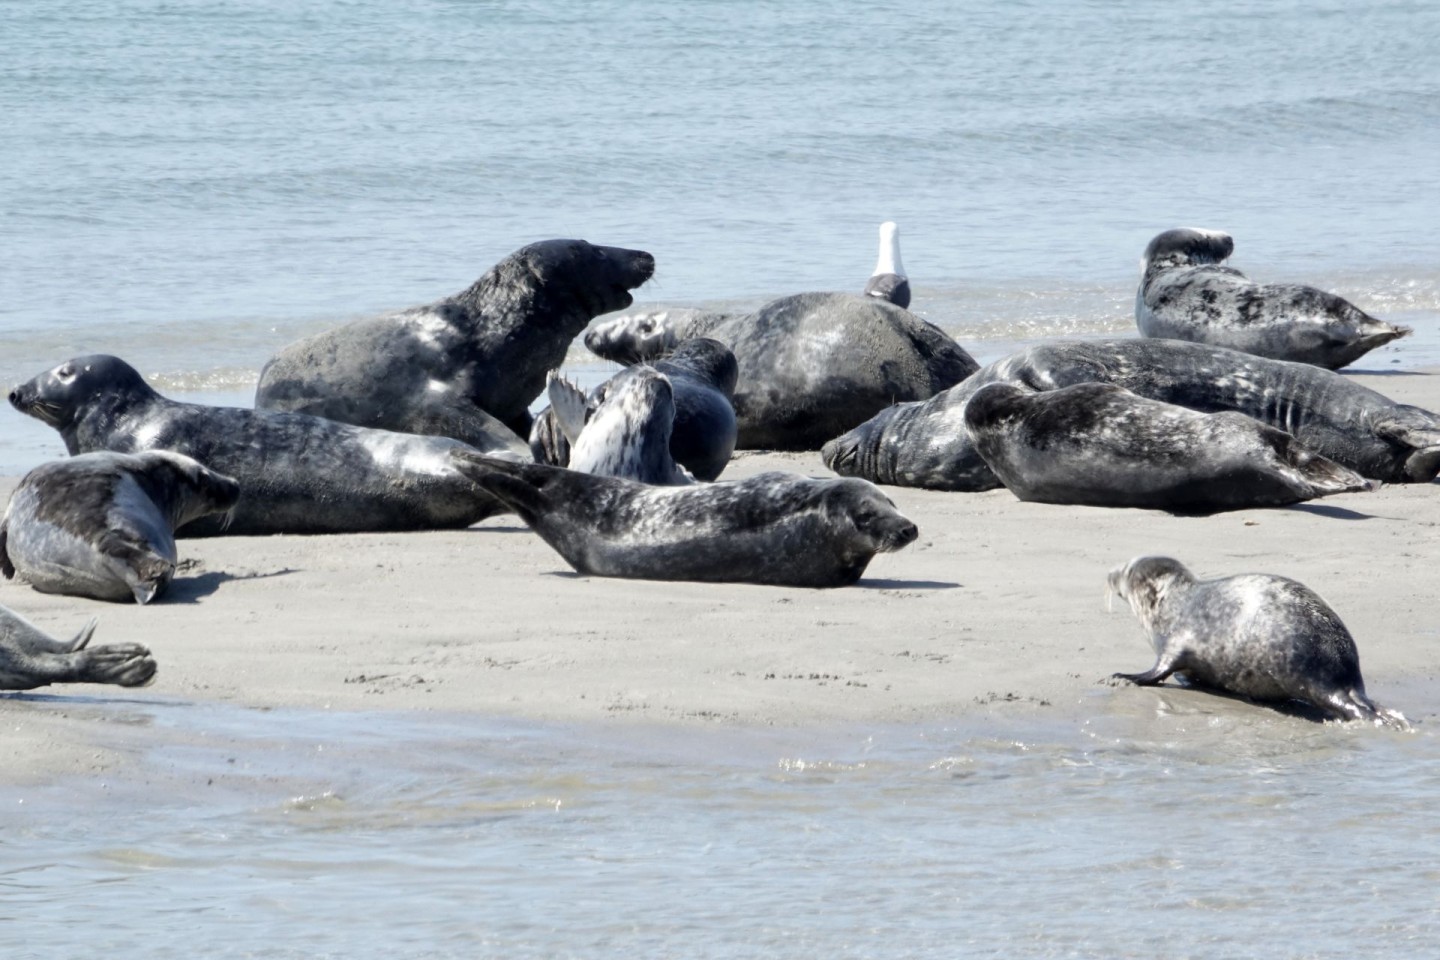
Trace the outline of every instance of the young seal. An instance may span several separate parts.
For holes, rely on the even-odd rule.
[[[8,395],[13,407],[58,429],[71,455],[101,450],[130,453],[156,449],[176,451],[240,482],[241,494],[227,527],[216,517],[202,518],[180,528],[181,535],[365,532],[464,527],[504,510],[502,505],[456,470],[447,456],[452,449],[472,449],[453,439],[366,429],[308,415],[178,403],[160,395],[127,363],[109,355],[94,355],[72,359],[16,388]],[[502,444],[492,452],[515,456]]]
[[[1355,641],[1337,614],[1314,592],[1294,580],[1263,573],[1200,581],[1181,563],[1168,557],[1141,556],[1113,570],[1108,577],[1109,588],[1128,602],[1158,654],[1154,667],[1142,673],[1113,675],[1140,685],[1157,685],[1173,674],[1198,684],[1260,701],[1301,700],[1340,720],[1365,720],[1407,730],[1410,725],[1400,713],[1377,706],[1365,693]]]
[[[681,342],[670,355],[652,365],[670,381],[675,412],[669,447],[672,458],[699,480],[714,481],[729,463],[737,438],[737,424],[732,402],[739,369],[732,352],[720,342],[702,337]],[[530,447],[536,461],[562,467],[570,464],[570,443],[557,421],[552,407],[538,413],[530,434]],[[585,401],[587,409],[593,411],[608,386],[604,384],[594,389]]]
[[[569,469],[597,476],[622,478],[655,485],[687,485],[695,482],[694,477],[676,463],[669,449],[676,409],[669,380],[649,365],[634,365],[600,386],[593,406],[582,390],[552,373],[548,388],[552,413],[570,444]]]
[[[678,310],[624,316],[593,327],[585,336],[586,347],[603,358],[623,363],[651,362],[686,338],[712,337],[734,352],[740,370],[733,404],[739,426],[737,446],[743,449],[815,450],[826,440],[861,423],[894,402],[922,400],[957,383],[975,371],[978,365],[955,341],[933,325],[886,301],[860,294],[806,293],[775,300],[754,313],[743,315]]]
[[[11,610],[0,606],[0,690],[27,690],[56,683],[79,682],[115,684],[128,687],[143,686],[152,680],[157,667],[148,649],[142,645],[132,643],[87,647],[98,621],[92,619],[73,639],[66,641],[55,640]]]
[[[12,579],[18,573],[38,591],[146,604],[163,592],[171,582],[178,561],[174,530],[198,518],[232,510],[241,493],[237,481],[209,470],[191,458],[167,451],[149,451],[137,454],[96,452],[48,463],[28,472],[14,492],[0,527],[0,572]]]
[[[520,453],[530,425],[528,407],[544,388],[546,373],[561,364],[570,344],[595,316],[631,306],[631,291],[653,275],[655,259],[644,251],[592,245],[582,240],[550,240],[528,245],[501,261],[465,291],[432,304],[339,327],[289,345],[266,364],[257,387],[256,408],[305,413],[365,427],[448,436],[486,450],[503,436]],[[501,434],[497,420],[518,436]]]
[[[880,245],[877,263],[863,293],[889,302],[907,310],[911,300],[911,290],[900,257],[898,224],[887,221],[880,226]]]
[[[1235,412],[1208,414],[1141,397],[1112,384],[1086,383],[1038,394],[1004,382],[981,387],[965,406],[964,422],[978,452],[1008,489],[1023,501],[1159,509],[1179,514],[1205,514],[1228,510],[1296,503],[1333,493],[1374,489],[1374,484],[1348,469],[1311,452],[1290,435]]]
[[[462,450],[452,454],[460,468],[512,508],[580,574],[643,579],[749,583],[806,587],[835,587],[856,583],[875,553],[897,550],[916,540],[917,530],[872,484],[849,480],[817,480],[792,474],[768,473],[742,480],[684,487],[654,487],[612,478],[596,477],[546,465],[505,462]]]
[[[979,491],[1000,486],[1000,481],[979,454],[964,426],[964,409],[971,396],[986,383],[1005,382],[1043,391],[1086,382],[1115,383],[1138,395],[1204,412],[1237,411],[1292,435],[1312,451],[1372,479],[1388,482],[1431,482],[1440,470],[1440,416],[1415,406],[1397,403],[1340,375],[1310,365],[1271,360],[1223,348],[1172,340],[1128,338],[1090,341],[1056,341],[1032,347],[995,362],[952,389],[924,402],[896,405],[825,445],[822,454],[828,466],[841,475],[865,478],[873,482],[949,490]]]
[[[1411,333],[1411,328],[1392,325],[1371,316],[1334,294],[1298,284],[1260,284],[1222,263],[1233,253],[1233,239],[1223,232],[1182,228],[1162,232],[1149,243],[1142,258],[1142,275],[1136,298],[1136,320],[1141,336],[1185,340],[1230,348],[1268,358],[1306,363],[1334,370],[1352,363],[1370,351]]]

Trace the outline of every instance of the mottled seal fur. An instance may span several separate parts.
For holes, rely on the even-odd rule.
[[[898,225],[887,221],[880,226],[880,243],[877,263],[864,290],[865,295],[879,298],[907,310],[911,300],[911,292],[900,254]]]
[[[7,579],[19,575],[41,592],[148,603],[167,589],[178,561],[174,530],[199,518],[232,510],[241,492],[236,480],[210,470],[191,458],[167,451],[149,451],[137,454],[94,452],[42,465],[26,474],[12,495],[0,529],[0,570]]]
[[[1369,721],[1404,729],[1409,726],[1402,714],[1379,707],[1365,693],[1355,641],[1337,614],[1315,592],[1293,580],[1269,574],[1251,574],[1199,581],[1183,564],[1169,557],[1141,556],[1111,571],[1108,580],[1110,588],[1128,602],[1158,654],[1155,665],[1143,673],[1114,675],[1141,685],[1155,685],[1176,674],[1198,684],[1261,701],[1302,701],[1337,719]]]
[[[861,423],[892,403],[924,399],[963,380],[978,368],[972,357],[943,331],[895,305],[871,296],[834,293],[805,293],[776,300],[747,315],[678,310],[627,315],[595,326],[585,336],[585,344],[600,357],[622,363],[648,362],[661,356],[685,338],[710,337],[728,346],[740,366],[733,404],[739,425],[737,447],[747,449],[814,450],[830,438]]]
[[[1339,296],[1307,286],[1288,283],[1258,283],[1223,263],[1234,250],[1231,236],[1217,231],[1181,228],[1162,232],[1149,243],[1142,261],[1142,275],[1136,298],[1137,325],[1142,336],[1185,340],[1225,347],[1269,358],[1307,363],[1329,369],[1346,367],[1368,352],[1411,333],[1410,328],[1390,324],[1367,314]]]
[[[227,528],[218,517],[203,518],[181,527],[181,535],[361,532],[463,527],[505,510],[501,504],[456,470],[447,454],[453,449],[473,449],[453,439],[367,429],[301,414],[178,403],[160,395],[127,363],[109,355],[94,355],[72,359],[12,390],[11,405],[57,429],[72,455],[102,450],[129,453],[155,449],[176,451],[238,481],[242,492]],[[503,444],[489,452],[514,456]]]
[[[654,258],[643,251],[593,245],[581,240],[551,240],[531,244],[506,257],[465,291],[432,304],[339,327],[289,345],[266,364],[257,387],[256,408],[311,414],[364,427],[449,436],[485,450],[503,437],[519,453],[530,424],[528,407],[543,391],[546,373],[561,364],[570,344],[595,316],[631,306],[631,291],[653,276]],[[496,419],[517,436],[501,434]]]
[[[1290,435],[1235,412],[1208,414],[1141,397],[1112,384],[1089,383],[1038,393],[1005,383],[991,383],[976,391],[965,408],[965,425],[979,453],[1007,488],[1023,501],[1157,509],[1184,514],[1206,514],[1226,510],[1296,503],[1333,493],[1373,489],[1374,484],[1352,471],[1311,452]]]
[[[873,484],[850,480],[818,480],[786,473],[768,473],[742,480],[680,487],[652,487],[620,479],[596,477],[546,465],[510,463],[462,451],[453,454],[460,468],[509,505],[578,572],[591,575],[643,579],[750,583],[808,587],[836,587],[856,582],[876,552],[898,550],[916,539],[917,530]]]
[[[676,463],[669,447],[676,410],[670,381],[653,367],[643,364],[630,367],[601,387],[593,405],[581,389],[552,373],[547,389],[551,402],[551,412],[570,444],[569,469],[597,476],[618,477],[648,484],[683,485],[694,483],[694,477]]]
[[[664,359],[655,362],[652,367],[670,381],[675,412],[669,447],[672,458],[699,480],[712,481],[719,476],[730,461],[737,439],[737,423],[732,402],[739,370],[732,351],[719,342],[705,337],[683,341]],[[536,461],[556,466],[570,465],[570,442],[557,421],[552,407],[537,414],[530,435],[530,447]],[[625,371],[591,391],[585,402],[588,411],[593,411],[610,388],[610,382],[624,378]]]
[[[128,687],[141,686],[150,682],[157,670],[148,648],[134,643],[88,646],[98,621],[92,619],[73,639],[66,641],[53,639],[27,620],[7,608],[0,607],[0,690],[26,690],[58,683],[82,682],[115,684]]]
[[[823,446],[824,461],[837,473],[887,484],[967,491],[992,489],[1001,483],[980,455],[964,425],[964,409],[971,396],[985,384],[1002,381],[1042,392],[1085,382],[1115,383],[1141,396],[1204,412],[1237,411],[1292,435],[1312,451],[1372,479],[1388,482],[1430,482],[1440,470],[1440,416],[1420,408],[1395,402],[1343,376],[1310,365],[1273,360],[1218,347],[1172,340],[1129,338],[1124,339],[1057,341],[1034,346],[991,364],[958,386],[924,402],[897,405]]]

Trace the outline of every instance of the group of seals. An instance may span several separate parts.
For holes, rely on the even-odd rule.
[[[156,672],[156,664],[145,646],[133,643],[88,647],[97,623],[93,618],[73,639],[66,641],[53,639],[28,621],[6,608],[0,606],[0,690],[27,690],[55,683],[91,682],[133,687],[148,684]]]

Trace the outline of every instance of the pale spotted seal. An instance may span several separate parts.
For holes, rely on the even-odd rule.
[[[897,223],[887,221],[880,226],[880,245],[878,259],[872,275],[863,291],[865,295],[876,297],[908,310],[911,299],[911,290],[901,259],[899,244],[899,232]]]
[[[199,518],[232,510],[241,493],[237,481],[208,469],[189,457],[167,451],[149,451],[136,454],[93,452],[45,464],[27,473],[14,492],[0,527],[0,570],[7,579],[20,576],[41,592],[148,603],[168,588],[178,561],[174,530]]]
[[[647,484],[682,485],[693,483],[695,478],[675,461],[669,445],[676,411],[670,381],[653,367],[644,364],[632,366],[602,386],[592,405],[589,397],[577,387],[552,373],[547,389],[554,418],[570,444],[568,469],[599,476],[624,478]]]
[[[66,641],[53,639],[27,620],[10,610],[0,606],[0,690],[26,690],[58,683],[81,682],[115,684],[128,687],[142,686],[150,682],[157,670],[148,648],[136,643],[88,646],[98,621],[92,619],[73,639]]]
[[[1293,580],[1269,574],[1252,574],[1198,581],[1184,565],[1169,557],[1141,556],[1113,570],[1108,577],[1109,588],[1129,603],[1157,653],[1156,663],[1144,673],[1114,675],[1141,685],[1155,685],[1176,674],[1198,684],[1260,701],[1302,701],[1337,719],[1365,720],[1407,730],[1409,725],[1400,713],[1377,706],[1365,693],[1355,641],[1337,614],[1312,590]]]

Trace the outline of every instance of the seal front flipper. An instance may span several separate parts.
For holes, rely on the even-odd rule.
[[[176,565],[175,558],[165,556],[146,540],[119,530],[111,530],[102,535],[97,545],[101,553],[118,561],[121,565],[120,575],[129,588],[136,603],[143,606],[165,591],[173,577]]]
[[[1178,658],[1168,655],[1162,655],[1150,670],[1140,673],[1131,674],[1118,672],[1112,675],[1114,679],[1124,679],[1141,686],[1158,685],[1178,670]]]

